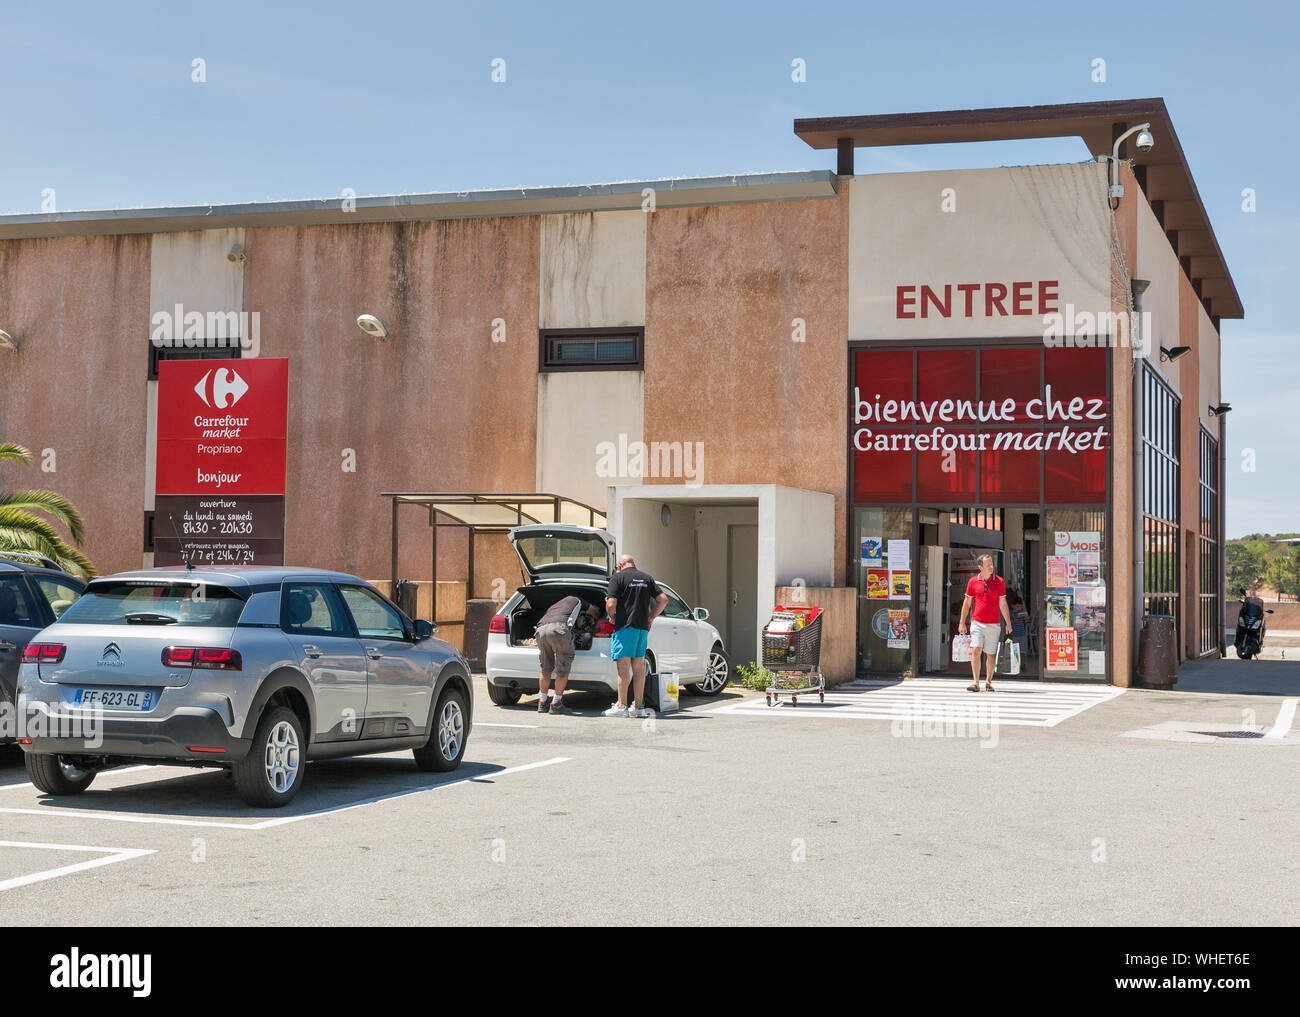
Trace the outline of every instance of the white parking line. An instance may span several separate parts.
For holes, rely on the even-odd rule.
[[[196,820],[149,816],[140,816],[56,808],[52,809],[0,808],[0,814],[27,815],[67,818],[77,818],[149,825],[160,825],[247,830],[262,830],[418,794],[435,791],[468,783],[488,781],[495,778],[569,761],[570,757],[556,757],[545,760],[430,786],[405,789],[401,791],[292,816],[275,818],[253,823],[210,820]]]
[[[0,892],[98,867],[157,853],[151,849],[113,848],[93,846],[7,841],[0,841],[0,846],[38,850],[49,850],[104,853],[105,857],[91,859],[53,869],[0,881]]]
[[[1297,705],[1300,701],[1294,698],[1290,698],[1283,701],[1273,726],[1264,737],[1278,739],[1285,737],[1291,731],[1297,709]]]
[[[531,724],[516,724],[485,722],[475,722],[473,727],[489,727],[506,728],[535,729],[541,725]]]

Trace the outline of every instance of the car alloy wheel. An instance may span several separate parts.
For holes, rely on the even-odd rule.
[[[438,726],[438,737],[439,749],[444,759],[450,761],[456,759],[459,753],[464,735],[464,718],[460,703],[453,698],[449,698],[444,705],[439,717]]]
[[[267,782],[277,794],[283,794],[293,786],[299,770],[300,756],[297,734],[292,725],[285,721],[280,721],[274,726],[266,742],[264,759]]]
[[[715,649],[710,652],[704,680],[699,683],[699,690],[707,695],[711,695],[721,690],[727,683],[729,675],[729,663],[726,657],[719,651]]]

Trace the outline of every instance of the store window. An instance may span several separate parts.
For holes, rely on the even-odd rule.
[[[1144,486],[1143,495],[1144,614],[1173,616],[1176,636],[1175,645],[1181,645],[1181,623],[1179,513],[1180,509],[1179,416],[1179,396],[1149,365],[1144,365],[1142,382],[1144,390],[1143,449]]]
[[[886,508],[858,508],[854,513],[858,607],[858,670],[867,673],[897,676],[910,670],[911,664],[913,550],[911,546],[912,514],[910,509]]]
[[[1199,630],[1198,648],[1201,655],[1217,654],[1222,636],[1219,607],[1220,603],[1218,587],[1219,557],[1219,503],[1218,486],[1219,464],[1219,443],[1203,426],[1200,430],[1199,513]]]
[[[1105,511],[1098,509],[1048,509],[1045,516],[1046,559],[1044,563],[1043,622],[1044,678],[1104,678],[1106,673],[1107,579],[1105,527]]]

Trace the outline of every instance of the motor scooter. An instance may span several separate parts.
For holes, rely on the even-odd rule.
[[[1261,598],[1248,596],[1243,588],[1241,592],[1242,603],[1238,616],[1234,643],[1238,658],[1243,659],[1257,658],[1261,650],[1266,628],[1265,615],[1274,613],[1271,609],[1265,609]]]

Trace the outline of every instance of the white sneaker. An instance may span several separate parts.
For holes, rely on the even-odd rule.
[[[603,716],[608,717],[623,717],[629,715],[629,708],[620,706],[616,703],[603,712]]]

